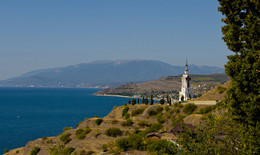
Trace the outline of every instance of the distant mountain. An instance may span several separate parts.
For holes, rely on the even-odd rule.
[[[118,60],[116,61],[97,61],[89,63],[80,64],[57,68],[45,69],[33,71],[26,73],[21,76],[1,81],[0,82],[0,86],[31,87],[29,86],[40,87],[103,87],[115,87],[128,82],[140,82],[152,80],[157,79],[164,76],[173,76],[182,74],[184,70],[184,66],[173,66],[159,61],[149,60]],[[201,74],[224,73],[224,68],[204,66],[189,65],[190,74]]]

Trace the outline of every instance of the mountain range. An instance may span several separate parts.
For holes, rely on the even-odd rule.
[[[132,82],[136,83],[141,82],[158,79],[164,76],[174,76],[183,74],[185,66],[174,66],[160,61],[150,60],[119,60],[115,61],[97,61],[89,63],[85,63],[63,67],[38,70],[28,72],[20,76],[0,81],[0,86],[3,87],[68,87],[91,88],[95,87],[98,88],[116,87],[125,83]],[[189,65],[189,74],[198,74],[203,75],[217,73],[224,73],[224,68],[216,67],[205,66]]]

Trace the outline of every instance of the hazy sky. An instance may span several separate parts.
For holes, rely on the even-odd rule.
[[[64,66],[104,59],[116,60],[121,59],[138,59],[159,60],[174,65],[184,65],[187,56],[190,64],[214,66],[223,67],[227,60],[226,56],[231,54],[222,39],[221,26],[223,25],[220,21],[222,17],[221,13],[217,11],[218,4],[217,0],[187,0],[183,1],[179,0],[40,0],[0,0],[0,80],[19,75],[30,70]]]

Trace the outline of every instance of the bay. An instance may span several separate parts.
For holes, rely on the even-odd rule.
[[[63,132],[63,128],[72,126],[74,129],[78,123],[86,118],[95,116],[102,117],[106,115],[112,110],[114,106],[119,106],[128,102],[128,98],[102,96],[95,96],[92,94],[101,89],[63,88],[0,88],[0,153],[3,153],[4,149],[6,148],[10,150],[16,148],[25,146],[27,142],[46,136],[46,137],[59,135]]]

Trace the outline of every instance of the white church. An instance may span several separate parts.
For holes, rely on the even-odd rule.
[[[191,79],[188,72],[188,64],[186,59],[185,71],[182,77],[182,82],[181,91],[179,93],[179,101],[183,101],[181,100],[185,101],[193,98],[193,94],[191,89],[190,86],[190,81]]]

